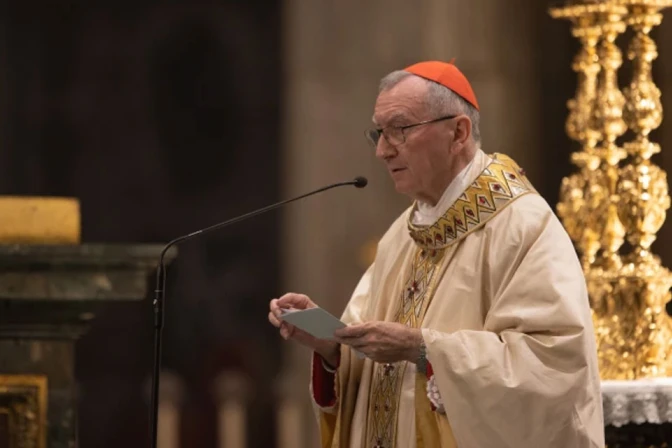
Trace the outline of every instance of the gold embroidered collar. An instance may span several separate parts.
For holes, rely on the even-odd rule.
[[[525,175],[524,170],[517,165],[510,157],[502,154],[495,154],[490,156],[492,161],[446,212],[443,216],[430,226],[420,227],[412,225],[412,217],[417,208],[417,201],[413,206],[408,218],[408,228],[411,236],[418,246],[427,249],[440,249],[448,247],[482,226],[490,219],[520,196],[529,193],[537,193]]]

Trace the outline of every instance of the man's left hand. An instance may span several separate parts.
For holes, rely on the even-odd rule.
[[[399,323],[376,321],[348,326],[338,330],[334,334],[336,341],[349,346],[376,362],[383,363],[389,363],[403,361],[415,362],[419,358],[422,339],[422,331]]]

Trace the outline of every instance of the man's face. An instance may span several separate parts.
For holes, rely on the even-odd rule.
[[[410,128],[403,130],[405,140],[402,144],[392,145],[381,135],[376,150],[376,156],[384,162],[394,182],[397,191],[414,199],[435,204],[441,196],[451,178],[451,166],[453,159],[451,148],[454,140],[453,119]],[[438,118],[430,114],[426,101],[427,85],[423,80],[415,77],[408,77],[389,90],[381,92],[377,99],[373,118],[376,127],[383,129],[390,126],[400,127]]]

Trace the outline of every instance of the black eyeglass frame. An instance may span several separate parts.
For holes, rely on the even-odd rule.
[[[406,135],[404,131],[407,129],[423,125],[430,124],[458,117],[460,115],[447,115],[435,119],[427,120],[408,125],[400,126],[389,126],[385,128],[373,128],[365,130],[365,135],[370,144],[375,148],[376,148],[382,134],[388,142],[388,143],[394,146],[402,144],[406,142]],[[390,141],[385,134],[385,130],[391,128],[398,130],[402,137],[401,142],[397,143],[390,142]]]

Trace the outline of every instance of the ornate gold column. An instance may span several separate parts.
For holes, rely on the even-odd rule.
[[[662,22],[661,9],[672,5],[672,0],[622,0],[628,7],[627,23],[635,33],[628,50],[627,56],[633,63],[633,79],[625,90],[626,104],[624,115],[626,123],[635,136],[623,146],[630,157],[627,164],[620,169],[618,215],[627,230],[626,237],[633,249],[626,255],[617,292],[625,306],[621,313],[625,315],[620,328],[623,338],[623,356],[629,352],[634,361],[611,363],[611,376],[622,378],[668,376],[672,374],[672,357],[671,349],[672,327],[671,322],[665,311],[665,303],[670,300],[670,288],[672,284],[672,273],[662,265],[659,258],[650,253],[650,247],[665,219],[666,212],[670,205],[666,173],[650,161],[651,156],[661,151],[660,146],[648,140],[649,133],[660,126],[662,118],[661,92],[652,80],[652,63],[658,56],[656,44],[649,34],[652,28]]]
[[[599,239],[588,221],[594,217],[586,211],[596,206],[587,203],[591,183],[589,179],[598,167],[600,162],[595,153],[595,147],[601,134],[589,124],[593,112],[594,101],[597,91],[597,76],[600,71],[597,45],[601,32],[596,24],[595,9],[590,6],[579,5],[552,10],[553,17],[570,19],[573,23],[572,34],[581,41],[582,47],[574,60],[572,68],[578,75],[576,96],[568,101],[567,105],[570,112],[565,126],[568,136],[582,145],[581,150],[572,154],[571,161],[581,170],[563,179],[561,190],[562,201],[558,206],[558,213],[562,218],[569,234],[579,247],[585,270],[593,263],[599,247]]]
[[[574,70],[579,73],[579,85],[575,99],[569,102],[568,135],[582,144],[582,151],[572,155],[572,160],[581,170],[563,180],[558,212],[581,254],[589,291],[598,345],[602,379],[630,379],[672,375],[672,326],[664,308],[669,299],[672,275],[649,250],[661,226],[670,203],[666,174],[649,160],[661,148],[647,137],[662,121],[661,93],[652,80],[651,65],[657,54],[655,43],[649,35],[651,29],[661,23],[660,9],[672,5],[672,0],[587,0],[570,2],[551,10],[552,17],[570,19],[573,23],[573,35],[582,40],[583,46],[574,63]],[[616,43],[617,38],[629,25],[635,33],[626,53],[634,68],[633,79],[623,93],[618,87],[617,74],[622,64],[622,53]],[[629,129],[635,136],[621,147],[616,141]]]

